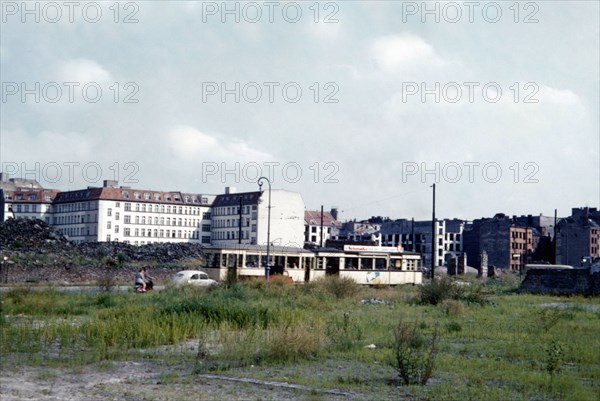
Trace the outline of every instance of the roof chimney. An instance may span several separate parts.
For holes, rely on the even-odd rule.
[[[118,187],[118,181],[114,180],[104,180],[103,183],[103,187],[108,188],[114,188]]]
[[[338,212],[339,214],[338,208],[337,206],[333,206],[330,211],[330,213],[334,219],[334,220],[338,220]]]

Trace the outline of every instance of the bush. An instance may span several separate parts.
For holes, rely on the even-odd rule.
[[[398,372],[400,378],[405,385],[417,384],[421,385],[425,385],[432,376],[434,369],[434,362],[437,351],[438,329],[435,328],[429,340],[426,337],[417,322],[411,325],[400,320],[394,331],[394,344],[393,348],[394,352],[391,364],[394,369]]]
[[[327,276],[323,278],[316,281],[314,288],[318,290],[322,290],[327,293],[333,295],[335,298],[340,299],[347,298],[355,295],[359,292],[361,288],[355,281],[350,278],[341,278],[337,276]]]
[[[483,294],[479,286],[471,285],[459,286],[450,278],[446,276],[438,280],[433,280],[430,282],[421,286],[420,293],[420,303],[423,304],[437,305],[447,300],[453,300],[462,301],[468,304],[476,304],[483,305],[488,303]]]
[[[445,314],[452,317],[456,316],[460,316],[466,312],[466,308],[463,302],[455,300],[445,300],[442,304]]]
[[[447,299],[454,299],[458,298],[459,289],[453,283],[451,279],[447,277],[437,280],[435,279],[428,283],[421,286],[420,293],[420,303],[423,304],[437,305]]]

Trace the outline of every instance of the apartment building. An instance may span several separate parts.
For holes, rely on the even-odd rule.
[[[59,192],[58,190],[44,188],[35,180],[16,178],[8,178],[6,174],[0,173],[0,221],[4,221],[9,218],[39,219],[51,224],[51,209],[53,200]]]
[[[432,242],[432,221],[418,221],[402,219],[392,221],[386,221],[382,223],[381,230],[382,245],[389,246],[395,246],[402,245],[405,250],[415,252],[420,254],[423,261],[423,265],[431,267],[432,246],[436,247],[434,251],[437,257],[436,266],[445,266],[451,258],[457,258],[463,253],[462,236],[465,224],[464,220],[454,219],[449,219],[437,220],[435,224],[435,236]]]
[[[218,246],[231,246],[243,244],[249,244],[266,245],[268,235],[271,245],[302,247],[304,242],[304,203],[299,193],[283,190],[271,190],[270,211],[270,223],[268,219],[269,213],[269,191],[261,191],[238,193],[232,188],[226,188],[225,194],[216,196],[212,205],[212,244]]]
[[[498,212],[493,218],[477,219],[465,227],[463,245],[470,265],[479,268],[481,264],[481,256],[484,251],[487,255],[487,263],[498,268],[519,271],[528,263],[532,261],[532,255],[534,248],[534,234],[538,231],[524,224],[516,216],[510,217]]]
[[[580,266],[584,257],[600,258],[600,213],[596,208],[582,207],[582,208],[572,208],[571,216],[560,219],[557,225],[556,246],[556,256],[558,264],[565,264],[575,266]]]
[[[325,245],[327,240],[338,240],[340,229],[342,224],[338,219],[338,208],[332,208],[330,212],[322,211],[305,211],[304,216],[304,242],[314,245]]]
[[[57,228],[69,239],[75,242],[117,241],[138,245],[163,242],[192,242],[210,244],[211,236],[211,205],[215,195],[192,194],[175,191],[161,191],[134,189],[127,187],[117,187],[117,182],[105,181],[103,187],[61,192],[56,195],[52,207],[52,224]]]

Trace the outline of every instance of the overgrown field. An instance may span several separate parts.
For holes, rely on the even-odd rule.
[[[338,389],[352,393],[354,399],[443,400],[597,400],[600,393],[600,310],[598,298],[515,295],[515,282],[494,281],[458,283],[445,280],[433,284],[382,289],[359,287],[351,282],[330,278],[320,282],[294,286],[279,282],[247,282],[207,289],[171,289],[147,294],[119,293],[75,294],[17,288],[2,294],[0,321],[2,370],[22,366],[43,366],[52,368],[102,366],[113,361],[130,360],[156,361],[167,366],[177,366],[181,374],[163,379],[184,383],[195,376],[207,373],[301,384],[316,389]],[[193,351],[179,345],[194,343]]]

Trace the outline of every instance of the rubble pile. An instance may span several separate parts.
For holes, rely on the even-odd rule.
[[[96,282],[108,279],[112,281],[123,282],[131,281],[134,274],[140,264],[152,265],[152,275],[160,281],[167,281],[174,271],[182,268],[177,262],[193,259],[199,262],[204,255],[203,246],[199,244],[183,243],[163,243],[138,246],[117,242],[95,242],[75,244],[66,239],[57,229],[40,220],[20,219],[11,219],[0,223],[0,251],[4,259],[0,269],[0,283],[29,282],[62,283]]]
[[[69,241],[55,228],[40,220],[20,219],[10,219],[4,222],[0,222],[0,250],[9,252],[14,251],[22,253],[54,253],[72,259],[83,257],[90,258],[110,258],[121,264],[127,262],[137,262],[144,261],[160,263],[167,263],[190,258],[198,258],[203,256],[203,248],[201,244],[183,243],[170,243],[150,244],[139,246],[116,242],[94,242],[74,244]]]
[[[0,250],[16,250],[14,249],[32,250],[62,248],[69,248],[71,245],[67,239],[55,228],[47,224],[41,220],[19,219],[10,219],[4,222],[0,222]]]
[[[84,256],[91,257],[108,257],[125,262],[152,261],[159,263],[164,263],[191,258],[198,258],[203,256],[203,249],[202,245],[189,243],[168,243],[150,244],[139,246],[121,243],[91,242],[76,245],[76,249]]]

